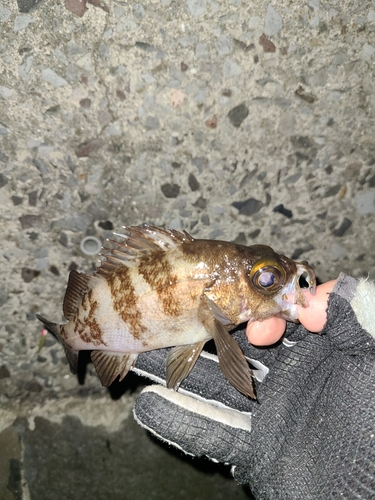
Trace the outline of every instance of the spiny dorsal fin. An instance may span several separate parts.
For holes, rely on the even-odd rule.
[[[63,306],[63,313],[67,320],[72,319],[75,315],[81,303],[83,295],[90,289],[90,283],[94,277],[72,270],[69,276],[68,284],[64,299]]]
[[[124,227],[126,234],[113,233],[119,240],[109,240],[103,249],[102,257],[100,266],[96,269],[96,275],[100,275],[104,276],[112,272],[119,265],[131,266],[134,262],[142,256],[160,250],[166,251],[187,242],[195,241],[193,237],[185,231],[181,232],[173,229],[163,229],[148,225]]]
[[[120,375],[120,381],[123,379],[134,364],[139,354],[127,354],[99,351],[92,351],[91,358],[99,378],[103,386],[107,387]]]

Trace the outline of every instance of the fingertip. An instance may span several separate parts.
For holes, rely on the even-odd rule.
[[[249,322],[247,325],[246,334],[249,342],[256,346],[266,346],[274,344],[280,340],[285,331],[286,321],[280,318],[273,317],[262,321]]]
[[[316,333],[322,330],[327,320],[327,306],[329,295],[332,291],[337,281],[336,279],[317,286],[315,295],[311,295],[310,293],[306,293],[305,295],[309,303],[308,307],[299,307],[299,319],[302,325],[308,330]]]

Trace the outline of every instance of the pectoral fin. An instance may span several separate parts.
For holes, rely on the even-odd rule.
[[[91,358],[99,378],[103,386],[107,387],[119,376],[121,382],[123,379],[134,364],[139,354],[125,354],[102,351],[92,351]]]
[[[223,325],[217,319],[213,318],[205,322],[205,327],[214,339],[217,351],[220,367],[223,373],[230,383],[240,392],[246,396],[256,400],[256,395],[254,389],[252,377],[252,372],[247,362],[245,357],[235,339],[231,336]]]
[[[167,371],[166,383],[167,387],[177,390],[183,379],[186,378],[195,364],[201,352],[206,341],[201,342],[188,345],[179,346],[172,348],[168,356],[166,364],[166,373]]]
[[[207,293],[205,291],[204,295],[206,300],[206,303],[210,311],[216,320],[218,320],[222,325],[230,327],[231,325],[232,329],[235,325],[233,325],[232,321],[228,318],[220,308],[214,301],[215,300],[210,299]]]

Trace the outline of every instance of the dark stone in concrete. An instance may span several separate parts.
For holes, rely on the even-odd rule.
[[[12,201],[15,207],[16,206],[22,204],[23,200],[23,198],[18,196],[12,196]]]
[[[22,278],[24,281],[24,282],[28,283],[30,282],[36,277],[40,275],[40,271],[24,267],[21,272]]]
[[[339,237],[343,236],[346,232],[351,226],[352,225],[352,221],[345,217],[344,217],[339,224],[337,228],[335,228],[332,232],[334,235]]]
[[[98,223],[98,226],[105,230],[113,230],[114,227],[111,221],[107,220],[108,221],[103,221]]]
[[[75,151],[77,157],[90,157],[93,155],[103,146],[104,142],[100,139],[97,139],[97,138],[83,143],[78,146]]]
[[[188,180],[189,186],[192,191],[197,191],[200,187],[200,185],[194,174],[190,173],[189,176]]]
[[[29,204],[31,206],[36,206],[37,204],[37,191],[33,191],[29,193],[28,192]]]
[[[38,215],[24,215],[18,218],[21,223],[22,229],[27,229],[35,227],[41,227],[42,225],[42,217]]]
[[[228,117],[230,121],[233,126],[239,128],[242,123],[244,119],[248,116],[249,112],[249,110],[247,106],[243,103],[231,109],[228,114]]]
[[[31,11],[41,0],[17,0],[17,1],[19,12],[23,13],[27,13]]]
[[[4,175],[0,173],[0,188],[4,187],[8,182],[8,180]]]
[[[283,204],[277,205],[279,206],[274,207],[273,212],[282,214],[283,215],[288,218],[292,218],[293,214],[292,211],[286,208],[285,208]]]
[[[337,185],[331,186],[327,188],[324,194],[325,197],[328,197],[336,195],[340,190],[341,189],[341,185],[339,184]]]
[[[240,214],[250,216],[256,213],[262,208],[263,204],[261,201],[253,198],[249,198],[249,199],[239,202],[233,202],[232,205],[233,206],[238,209]]]
[[[6,365],[2,365],[0,368],[0,379],[8,378],[10,377],[10,373]]]
[[[207,200],[205,198],[201,197],[199,197],[194,204],[194,206],[200,209],[204,210],[206,208],[207,204]]]
[[[166,183],[161,186],[161,189],[163,193],[166,198],[176,198],[178,195],[180,190],[180,186],[176,184]]]
[[[254,239],[259,235],[261,231],[260,229],[257,229],[248,234],[248,236],[250,239]]]

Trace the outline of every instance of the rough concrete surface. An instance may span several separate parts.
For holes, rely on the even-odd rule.
[[[0,263],[1,267],[0,382],[0,499],[151,498],[248,498],[249,494],[225,476],[222,467],[189,459],[180,462],[179,456],[155,442],[132,422],[130,411],[138,390],[126,381],[111,392],[101,387],[90,363],[79,381],[69,373],[62,348],[50,337],[38,353],[41,328],[34,315],[36,311],[59,322],[62,314],[61,306],[69,269],[93,272],[97,256],[86,256],[79,247],[83,236],[95,236],[102,241],[124,225],[147,223],[185,229],[194,236],[270,245],[290,257],[311,262],[322,281],[336,277],[341,270],[357,277],[369,274],[375,278],[375,0],[325,1],[158,0],[132,1],[90,0],[43,1],[27,0],[0,0]]]

